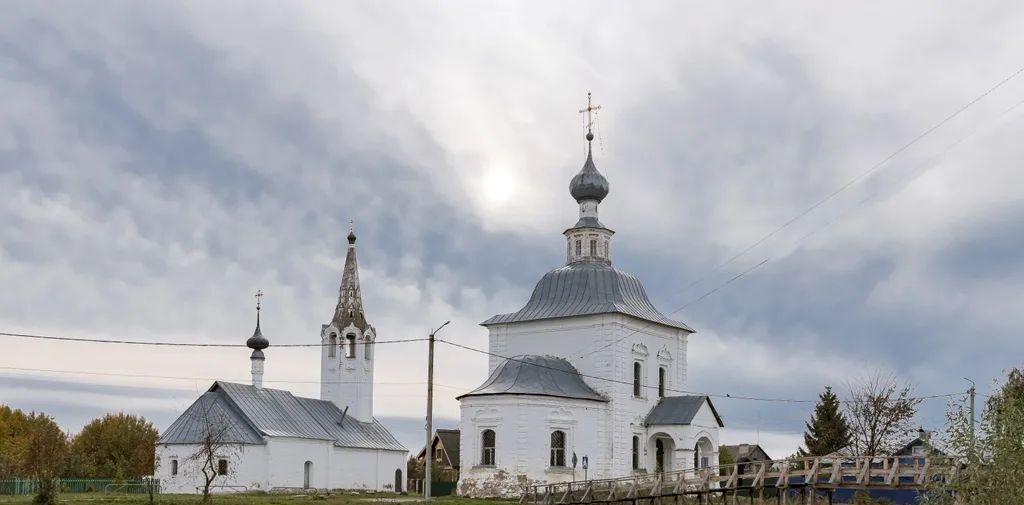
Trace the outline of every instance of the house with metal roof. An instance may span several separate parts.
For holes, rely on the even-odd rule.
[[[261,331],[258,301],[256,329],[246,345],[253,350],[250,356],[252,384],[216,381],[159,436],[156,453],[156,475],[165,491],[194,493],[204,488],[209,476],[211,492],[269,491],[295,489],[345,489],[404,490],[407,449],[372,415],[375,328],[367,323],[363,310],[356,260],[354,232],[348,235],[348,250],[337,304],[331,322],[321,327],[321,399],[299,397],[288,391],[263,387],[265,351],[271,344]]]
[[[566,263],[540,277],[526,305],[513,312],[495,315],[480,323],[488,329],[489,375],[480,386],[457,397],[460,402],[460,494],[475,496],[516,495],[524,484],[563,482],[583,478],[610,478],[712,465],[718,462],[719,429],[725,426],[710,397],[687,394],[687,346],[694,329],[655,308],[638,278],[613,267],[611,247],[614,233],[599,220],[598,206],[611,190],[607,178],[597,170],[590,145],[594,135],[587,131],[587,155],[581,170],[570,180],[569,191],[579,207],[578,221],[563,232],[566,242]]]

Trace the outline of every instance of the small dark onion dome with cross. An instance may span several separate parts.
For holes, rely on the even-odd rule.
[[[573,177],[569,186],[571,196],[579,203],[585,200],[595,200],[598,204],[609,194],[609,184],[607,180],[597,169],[593,161],[592,155],[589,143],[593,138],[593,134],[588,132],[587,136],[588,142],[588,154],[584,165],[580,172]]]
[[[253,334],[246,342],[247,347],[256,351],[261,351],[269,346],[269,340],[263,336],[260,326],[260,307],[258,304],[257,309],[257,324]]]
[[[262,350],[269,347],[269,340],[261,333],[260,321],[261,299],[263,295],[262,291],[258,290],[256,294],[257,304],[257,323],[253,335],[246,342],[247,347],[254,350],[250,356],[252,380],[252,385],[257,388],[262,388],[264,370],[265,356]]]

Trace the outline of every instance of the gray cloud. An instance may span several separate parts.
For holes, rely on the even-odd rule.
[[[0,285],[0,320],[2,329],[154,339],[241,341],[252,331],[251,292],[260,286],[268,293],[264,327],[273,343],[311,342],[333,306],[348,219],[356,220],[369,318],[387,339],[418,336],[445,319],[454,319],[449,339],[484,348],[485,332],[475,324],[492,314],[517,309],[543,272],[560,264],[564,245],[559,234],[576,213],[565,186],[582,161],[575,109],[582,91],[593,87],[602,109],[597,163],[613,183],[601,217],[615,230],[615,265],[638,275],[660,307],[672,311],[765,257],[772,261],[679,314],[701,332],[691,340],[691,389],[767,397],[812,398],[826,382],[840,387],[867,368],[893,369],[928,393],[962,390],[959,377],[989,378],[1020,362],[1019,316],[1012,306],[1020,280],[1019,120],[992,120],[1020,97],[1024,84],[1012,83],[868,178],[727,267],[713,268],[850,179],[1011,71],[1024,44],[1011,22],[1017,4],[911,9],[880,21],[871,7],[828,8],[805,4],[797,16],[755,4],[682,13],[663,6],[521,7],[494,12],[469,3],[442,7],[303,5],[252,2],[207,4],[23,2],[0,20],[0,188]],[[207,386],[209,377],[245,378],[248,364],[243,353],[230,350],[202,354],[134,348],[62,346],[11,341],[4,365],[198,377],[179,397]],[[91,410],[55,401],[69,388],[19,381],[16,388],[40,393],[14,406],[45,406],[72,428],[119,397],[152,397],[167,381],[126,379],[96,394],[102,404]],[[796,434],[809,407],[721,400],[720,409],[732,428]],[[454,395],[483,381],[485,357],[442,347],[439,382],[449,385],[437,408],[451,420],[458,414]],[[419,384],[380,386],[377,411],[414,433],[423,401]],[[376,378],[383,382],[418,382],[424,374],[422,346],[381,347]],[[269,354],[268,379],[315,381],[311,352],[278,349]],[[920,163],[977,128],[984,132],[925,167]],[[938,424],[943,404],[930,401],[921,422]],[[315,387],[297,381],[291,389],[315,396]],[[170,411],[145,405],[156,417]]]

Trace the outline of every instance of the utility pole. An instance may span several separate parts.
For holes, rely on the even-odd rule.
[[[439,327],[430,332],[428,340],[428,363],[427,396],[426,433],[426,442],[424,452],[424,500],[431,500],[431,476],[432,456],[431,446],[433,435],[432,419],[434,360],[435,334],[451,322],[447,321]]]
[[[971,383],[971,387],[968,389],[969,401],[970,429],[970,439],[971,443],[970,450],[970,456],[974,456],[976,446],[975,425],[975,405],[976,387],[974,381],[967,378],[963,379]]]

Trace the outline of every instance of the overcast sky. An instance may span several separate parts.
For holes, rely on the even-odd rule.
[[[5,2],[0,38],[0,331],[143,340],[242,343],[253,331],[255,289],[266,292],[262,328],[272,344],[316,343],[334,308],[349,220],[355,220],[366,313],[382,340],[423,337],[431,327],[451,318],[443,338],[485,349],[484,318],[520,308],[543,273],[564,263],[563,229],[575,222],[577,211],[566,184],[583,163],[582,108],[589,90],[601,106],[594,160],[612,184],[601,219],[614,230],[614,265],[642,278],[655,305],[698,330],[690,339],[689,387],[696,392],[811,400],[828,383],[840,390],[868,372],[894,373],[926,395],[964,391],[968,376],[989,390],[991,381],[1024,361],[1022,289],[1024,278],[1023,74],[1010,81],[868,175],[845,185],[1024,66],[1024,4],[1015,2],[788,3],[615,3],[235,2]],[[214,379],[249,381],[246,349],[185,349],[42,342],[0,337],[0,403],[48,412],[71,432],[107,410],[142,413],[163,430]],[[421,444],[425,343],[379,345],[375,409],[411,449]],[[810,405],[716,399],[726,425],[723,442],[761,442],[774,458],[795,451]],[[459,408],[454,396],[484,381],[487,357],[443,345],[438,348],[439,424],[454,427]],[[267,384],[316,397],[319,350],[269,348]],[[926,400],[918,423],[939,428],[947,399]],[[742,255],[750,246],[842,187],[846,189]],[[767,259],[766,263],[695,303],[698,298]]]

